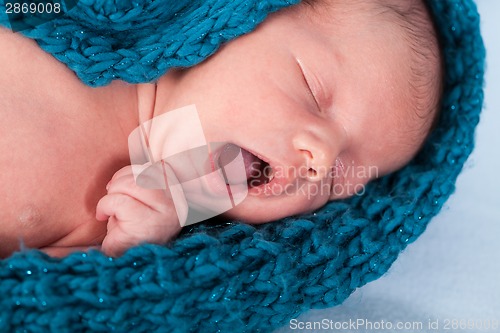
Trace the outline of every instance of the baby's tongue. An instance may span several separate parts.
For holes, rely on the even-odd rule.
[[[245,170],[247,177],[247,182],[249,182],[252,187],[262,185],[266,180],[264,173],[264,168],[265,162],[264,162],[256,156],[250,152],[233,144],[227,144],[223,149],[219,157],[219,165],[222,166],[227,165],[236,158],[237,155],[241,152],[243,159]]]
[[[244,162],[247,178],[248,180],[253,179],[259,176],[261,172],[262,166],[263,168],[262,162],[263,161],[248,151],[244,149],[241,149],[242,154]]]

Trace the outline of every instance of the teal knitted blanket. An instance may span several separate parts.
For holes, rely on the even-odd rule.
[[[483,100],[483,77],[485,52],[479,29],[479,16],[473,0],[428,0],[439,31],[445,59],[445,88],[441,114],[437,127],[417,157],[403,169],[369,184],[364,195],[330,203],[314,213],[257,226],[233,222],[220,225],[205,223],[186,228],[180,237],[167,246],[145,245],[131,249],[122,257],[113,260],[96,251],[85,254],[77,252],[63,259],[54,259],[34,250],[20,252],[0,262],[0,332],[110,332],[187,332],[242,332],[269,331],[284,324],[308,309],[330,307],[341,303],[357,288],[379,277],[386,272],[402,250],[420,235],[454,190],[455,182],[474,145],[474,130],[478,122]],[[27,21],[22,32],[74,71],[85,84],[101,87],[116,78],[135,83],[156,80],[172,66],[192,66],[209,56],[223,43],[251,31],[270,13],[299,1],[275,0],[79,0],[67,14],[55,17],[44,24]],[[0,22],[8,27],[4,6],[0,5]]]

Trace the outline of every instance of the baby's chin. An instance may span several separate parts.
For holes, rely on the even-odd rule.
[[[266,208],[263,207],[250,209],[244,206],[236,206],[236,207],[220,215],[224,220],[238,221],[250,224],[261,224],[275,221],[290,215],[285,213],[283,214],[269,214]]]
[[[306,201],[299,203],[281,203],[278,201],[272,203],[266,204],[265,199],[261,202],[256,204],[247,204],[243,203],[220,215],[225,219],[240,221],[250,224],[261,224],[276,221],[288,217],[309,213],[321,207],[328,202],[326,199],[314,202]]]

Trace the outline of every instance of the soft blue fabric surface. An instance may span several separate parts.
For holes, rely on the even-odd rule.
[[[364,196],[330,203],[315,213],[286,219],[256,227],[234,222],[219,226],[203,224],[189,228],[175,241],[166,247],[147,245],[131,249],[122,258],[110,259],[97,252],[74,254],[60,260],[50,258],[36,251],[25,251],[0,262],[0,331],[46,331],[71,332],[84,330],[125,332],[178,331],[224,332],[270,330],[284,324],[307,309],[332,306],[341,303],[354,289],[384,274],[403,249],[420,235],[454,190],[455,181],[474,145],[474,129],[478,122],[483,100],[484,48],[479,30],[479,16],[472,0],[429,0],[440,33],[446,62],[445,92],[439,123],[420,154],[405,169],[370,184]],[[270,12],[290,4],[286,1],[123,1],[119,2],[87,0],[80,2],[69,14],[23,33],[37,41],[39,45],[74,70],[86,84],[98,86],[118,77],[133,83],[155,80],[170,67],[194,65],[216,50],[221,43],[251,30]]]

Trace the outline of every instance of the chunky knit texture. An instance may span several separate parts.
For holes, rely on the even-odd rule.
[[[118,259],[111,259],[96,251],[87,254],[77,253],[60,260],[50,258],[35,250],[24,251],[0,262],[0,332],[92,331],[97,332],[184,332],[188,331],[213,332],[267,331],[285,324],[292,318],[309,309],[339,305],[357,288],[385,273],[403,249],[423,232],[431,218],[437,214],[454,189],[456,179],[473,148],[475,128],[478,122],[483,100],[482,88],[485,52],[479,29],[479,16],[472,0],[429,0],[443,45],[446,67],[445,91],[439,123],[419,155],[402,170],[369,184],[363,196],[330,203],[315,213],[258,226],[251,226],[235,222],[221,225],[200,224],[186,229],[180,237],[167,246],[146,245],[134,248]],[[77,73],[83,82],[93,86],[100,86],[118,78],[131,82],[144,82],[156,79],[172,66],[190,66],[202,61],[224,42],[250,31],[271,12],[292,3],[285,0],[126,0],[122,1],[82,0],[68,15],[23,32]]]

